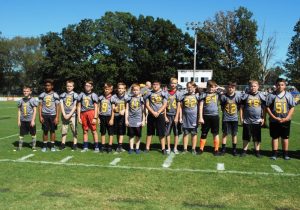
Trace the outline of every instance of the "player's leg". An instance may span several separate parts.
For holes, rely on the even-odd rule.
[[[62,125],[61,132],[62,136],[61,139],[61,143],[60,150],[64,150],[65,148],[66,139],[68,130],[69,122],[69,120],[66,120],[62,118]]]
[[[161,145],[162,154],[167,154],[167,152],[165,148],[166,144],[165,146],[165,118],[163,114],[159,115],[156,119],[156,125],[155,125],[157,133],[157,136],[159,136],[159,138]]]
[[[35,151],[36,151],[36,125],[33,126],[33,127],[29,125],[29,131],[32,138],[32,150]]]
[[[188,128],[183,128],[183,153],[187,153],[188,144],[189,130]]]
[[[147,130],[146,145],[145,151],[146,153],[150,151],[150,147],[152,139],[152,136],[155,135],[154,117],[153,118],[151,114],[148,114],[147,125]]]
[[[259,124],[253,124],[252,127],[251,131],[252,133],[252,137],[254,142],[255,152],[255,156],[259,158],[261,158],[262,157],[260,153],[261,137],[261,125]]]
[[[77,128],[77,121],[76,116],[72,116],[70,120],[71,120],[71,124],[70,124],[73,137],[73,143],[72,150],[77,150],[77,143],[78,139],[77,135],[78,137]]]
[[[219,150],[219,116],[212,116],[211,119],[211,133],[213,134],[214,148],[214,155],[216,156],[220,155]]]
[[[136,151],[135,149],[136,153],[136,154],[140,154],[140,141],[142,134],[142,127],[138,127],[139,128],[136,128],[135,137]]]
[[[249,147],[249,142],[251,138],[250,127],[250,125],[248,124],[243,123],[243,148],[242,152],[240,156],[243,157],[247,155],[248,145]]]
[[[197,140],[197,133],[193,132],[191,132],[191,136],[192,146],[192,154],[195,155],[197,154],[196,150]]]
[[[222,133],[223,131],[222,138],[222,147],[221,152],[223,156],[226,152],[226,146],[228,131],[228,122],[224,121],[222,123]]]
[[[290,157],[288,155],[289,137],[290,133],[290,121],[287,122],[282,124],[281,127],[282,127],[281,132],[282,145],[283,154],[283,158],[286,160],[290,160]]]

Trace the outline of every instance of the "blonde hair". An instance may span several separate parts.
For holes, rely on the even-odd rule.
[[[176,81],[177,84],[178,82],[177,78],[173,77],[171,78],[170,79],[171,84],[173,81]]]
[[[132,92],[134,88],[137,87],[139,88],[137,89],[140,89],[140,85],[136,83],[135,83],[131,85],[131,90]]]

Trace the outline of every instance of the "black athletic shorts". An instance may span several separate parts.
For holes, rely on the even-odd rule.
[[[162,137],[165,136],[165,119],[164,114],[161,114],[156,118],[149,113],[147,119],[147,135],[150,136],[154,135]]]
[[[42,129],[44,132],[48,132],[48,131],[52,132],[56,132],[54,131],[57,130],[57,124],[56,126],[54,122],[56,115],[44,115],[42,116],[44,119],[44,123],[42,125]]]
[[[238,132],[238,121],[223,121],[222,124],[222,130],[223,134],[228,135],[236,136]]]
[[[170,122],[166,122],[166,134],[164,135],[168,136],[171,135],[171,132],[173,128],[173,132],[174,136],[180,136],[178,135],[182,134],[182,124],[178,122],[178,123],[175,124],[174,120],[175,118],[175,116],[171,115],[167,115],[167,117],[169,121]]]
[[[283,139],[289,139],[290,131],[290,127],[291,121],[288,121],[283,123],[275,122],[270,122],[269,127],[270,125],[270,135],[272,138],[273,139],[278,139],[280,136]]]
[[[114,133],[114,127],[109,125],[109,123],[111,116],[99,116],[100,122],[100,131],[101,135],[105,135],[107,130],[108,134],[109,135],[113,135]]]
[[[128,127],[127,130],[127,136],[129,136],[131,138],[135,136],[140,137],[141,137],[142,133],[142,127]]]
[[[219,116],[213,116],[205,115],[203,116],[204,122],[203,126],[202,124],[201,132],[202,132],[201,136],[206,136],[208,133],[210,129],[211,131],[211,133],[215,135],[219,134]]]
[[[114,135],[125,135],[126,133],[125,117],[124,115],[118,115],[120,116],[115,116],[114,119]]]
[[[21,121],[20,132],[20,136],[23,136],[28,134],[29,132],[31,136],[35,136],[36,134],[36,126],[34,125],[33,127],[31,126],[30,125],[31,122],[29,121]]]
[[[254,142],[261,142],[261,124],[245,124],[244,122],[243,127],[243,140],[248,141],[252,140],[251,139],[251,137]]]
[[[183,131],[184,135],[189,135],[190,133],[193,137],[193,135],[197,135],[197,128],[183,128]]]

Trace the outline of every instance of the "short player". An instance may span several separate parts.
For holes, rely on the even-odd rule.
[[[77,115],[76,111],[78,96],[78,94],[73,91],[74,89],[74,83],[72,80],[68,80],[67,82],[66,80],[66,92],[62,93],[60,96],[60,100],[62,124],[62,140],[60,148],[60,150],[64,150],[65,148],[66,139],[68,131],[68,127],[70,126],[72,131],[73,138],[73,142],[72,151],[77,150]]]
[[[93,87],[93,81],[89,80],[85,82],[84,90],[85,91],[80,93],[78,97],[77,110],[78,120],[81,125],[82,123],[83,135],[83,150],[80,152],[87,152],[88,150],[88,130],[90,129],[92,133],[94,142],[94,150],[95,152],[99,152],[98,138],[97,128],[98,110],[98,97],[93,91],[92,93]]]
[[[136,154],[140,154],[140,139],[142,135],[142,128],[145,124],[144,107],[144,102],[143,98],[140,93],[140,88],[139,84],[133,84],[131,87],[131,96],[127,99],[126,103],[125,122],[127,127],[127,134],[129,138],[130,148],[128,152],[131,155],[134,151],[134,139],[136,147],[135,150]]]
[[[42,152],[46,152],[47,150],[48,136],[48,132],[50,131],[51,144],[50,149],[51,147],[51,151],[56,151],[55,144],[55,131],[57,130],[57,126],[59,122],[59,95],[55,92],[53,90],[54,87],[53,84],[54,83],[52,79],[46,79],[44,83],[44,86],[45,92],[39,95],[39,113],[40,121],[42,125],[43,135],[43,143]]]
[[[23,97],[18,103],[18,125],[20,129],[19,138],[19,144],[15,151],[20,150],[21,150],[23,145],[24,135],[30,134],[32,138],[32,150],[36,152],[36,127],[35,123],[36,115],[36,109],[38,105],[37,101],[33,98],[31,96],[32,91],[31,87],[27,86],[23,86]]]
[[[103,95],[99,96],[99,118],[100,126],[101,140],[101,144],[100,151],[103,152],[106,150],[106,145],[105,147],[106,141],[106,132],[108,133],[109,137],[109,142],[107,147],[107,151],[108,153],[112,152],[113,136],[114,132],[113,127],[112,110],[111,100],[113,88],[113,85],[109,83],[105,83],[104,87],[103,88],[104,92]]]

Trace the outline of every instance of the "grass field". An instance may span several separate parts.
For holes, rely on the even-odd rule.
[[[161,155],[159,151],[155,149],[148,154],[97,154],[92,152],[82,153],[78,151],[72,152],[69,147],[63,151],[42,153],[40,149],[34,153],[28,146],[19,152],[13,152],[14,145],[18,139],[18,131],[16,115],[16,102],[0,102],[0,209],[122,209],[260,209],[300,209],[300,107],[296,108],[291,129],[290,148],[291,161],[286,161],[281,158],[275,161],[270,160],[271,143],[267,128],[263,130],[262,159],[258,159],[251,154],[244,158],[234,157],[229,153],[221,157],[214,157],[210,151],[212,144],[211,135],[207,142],[206,152],[200,156],[194,156],[190,154],[169,157]],[[172,159],[171,164],[168,168],[162,167],[167,158]],[[38,140],[41,140],[40,125],[37,120]],[[240,126],[238,149],[242,147]],[[224,164],[224,170],[217,170],[217,164]],[[277,165],[283,172],[276,171],[271,165]],[[118,158],[119,162],[114,165],[110,163]],[[60,131],[57,131],[57,140],[60,141]],[[25,141],[30,143],[30,136],[26,136]],[[158,142],[155,138],[153,143],[158,147]],[[71,155],[70,160],[62,160]],[[125,137],[125,141],[127,144],[129,138]],[[80,131],[79,139],[83,139]],[[142,140],[145,144],[145,134]],[[231,145],[230,140],[227,145]]]

